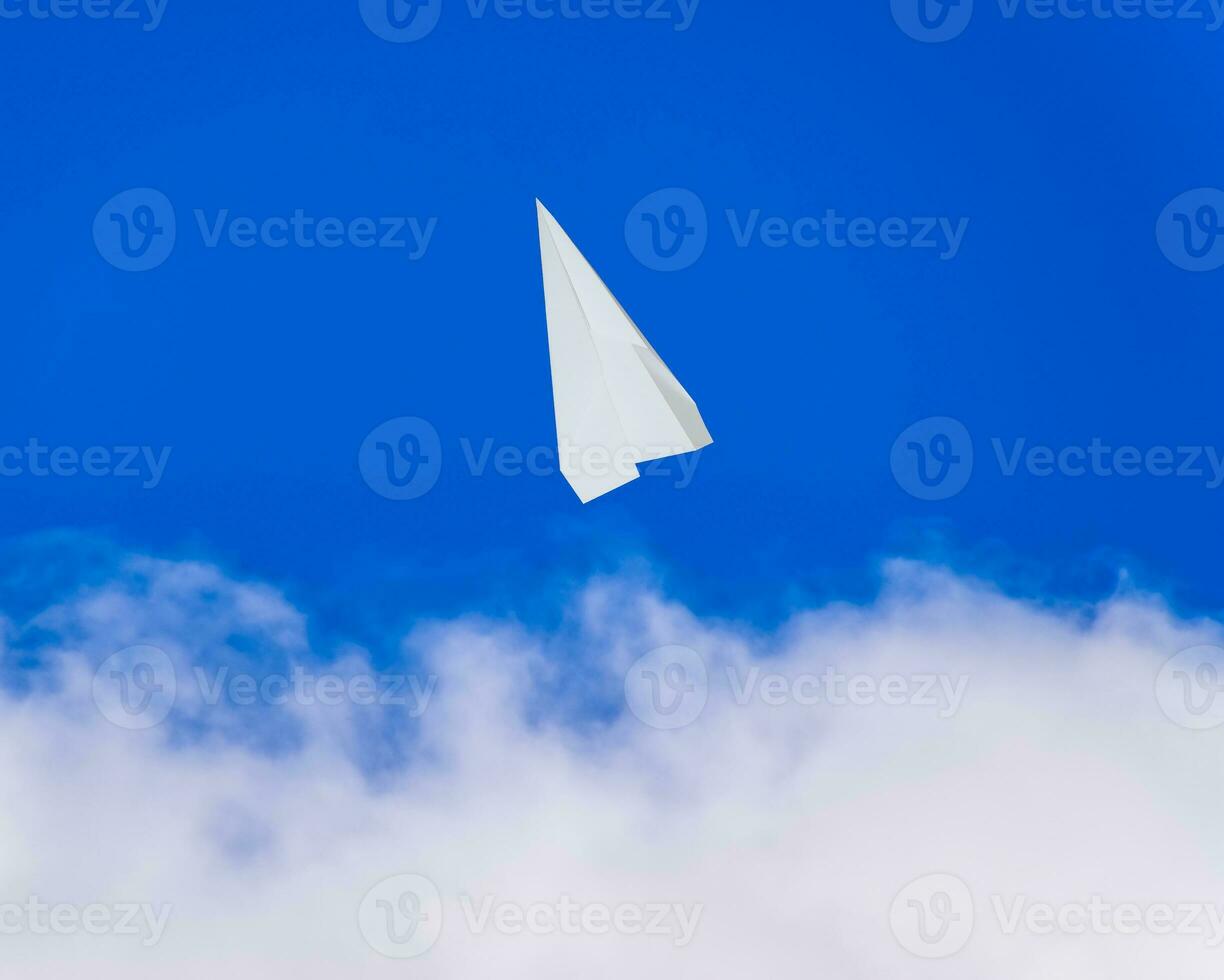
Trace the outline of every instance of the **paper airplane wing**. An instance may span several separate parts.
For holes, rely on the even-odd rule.
[[[637,463],[694,451],[713,442],[696,405],[548,210],[537,201],[560,470],[584,504],[639,477]]]

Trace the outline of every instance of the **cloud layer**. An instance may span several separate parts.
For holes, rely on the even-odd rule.
[[[1153,597],[1125,594],[1092,608],[1028,604],[941,569],[896,561],[873,604],[804,610],[773,630],[699,618],[636,578],[591,581],[550,632],[476,617],[419,624],[389,667],[357,647],[312,650],[307,616],[271,587],[233,580],[209,565],[132,557],[104,581],[58,584],[55,600],[5,619],[0,737],[0,959],[23,977],[317,978],[406,976],[795,977],[1217,978],[1224,959],[1224,846],[1217,831],[1224,739],[1215,711],[1215,654],[1209,646],[1168,664],[1179,651],[1222,642],[1217,623],[1180,621]]]

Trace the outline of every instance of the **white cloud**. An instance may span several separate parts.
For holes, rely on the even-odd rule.
[[[207,565],[134,559],[110,582],[61,597],[33,619],[12,616],[4,657],[31,656],[49,666],[32,690],[0,695],[0,929],[27,920],[5,904],[92,905],[171,910],[164,936],[14,934],[0,938],[5,975],[75,978],[260,978],[552,976],[672,978],[764,976],[1215,979],[1224,957],[1210,914],[1224,915],[1224,844],[1220,844],[1224,728],[1195,731],[1170,719],[1186,690],[1207,705],[1211,671],[1155,683],[1163,664],[1181,649],[1222,640],[1216,623],[1180,621],[1152,598],[1125,594],[1091,610],[1025,604],[942,570],[896,562],[876,603],[803,611],[775,630],[704,620],[633,580],[591,582],[554,634],[477,618],[425,624],[403,643],[415,679],[438,681],[418,720],[401,704],[355,704],[349,686],[333,705],[292,696],[282,704],[207,703],[193,669],[293,673],[379,680],[363,651],[347,646],[332,660],[309,649],[305,617],[270,587],[232,581]],[[166,650],[178,682],[173,712],[163,725],[135,731],[108,722],[93,700],[95,666],[134,643]],[[442,899],[441,934],[423,957],[401,963],[371,948],[411,950],[385,931],[415,907],[385,878],[428,878]],[[646,670],[664,701],[687,686],[706,697],[689,725],[661,731]],[[914,927],[935,872],[959,879],[970,899],[936,879],[959,920],[928,919],[927,943]],[[667,674],[668,659],[638,662],[648,651],[674,644],[696,651],[709,679]],[[1001,925],[1018,910],[1041,930],[1045,904],[1065,925],[1048,936]],[[1069,935],[1092,899],[1111,934]],[[484,912],[510,929],[524,915],[542,935],[471,929]],[[1129,902],[1150,920],[1135,936],[1129,930]],[[1184,934],[1162,935],[1166,905]],[[625,673],[640,710],[624,708]],[[584,913],[593,931],[564,934]],[[594,934],[619,918],[621,932]]]

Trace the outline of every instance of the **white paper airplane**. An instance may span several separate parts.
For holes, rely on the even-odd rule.
[[[537,205],[560,470],[584,504],[638,478],[638,463],[695,451],[713,442],[698,408],[549,211],[537,200]]]

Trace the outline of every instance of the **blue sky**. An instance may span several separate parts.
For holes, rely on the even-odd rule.
[[[1212,544],[1221,529],[1224,488],[1213,488],[1208,448],[1219,447],[1219,272],[1178,248],[1179,230],[1214,263],[1213,187],[1224,181],[1216,17],[1160,19],[1158,6],[1102,6],[1082,19],[978,1],[956,38],[915,40],[913,12],[887,2],[660,5],[660,18],[519,16],[445,0],[435,29],[402,44],[377,37],[354,2],[250,5],[229,12],[170,0],[156,20],[42,16],[46,4],[7,0],[0,35],[7,95],[0,105],[0,160],[10,177],[0,203],[7,369],[0,395],[0,445],[110,451],[94,463],[115,469],[126,446],[171,451],[155,487],[145,476],[35,476],[28,464],[0,481],[0,532],[12,539],[65,528],[117,547],[216,560],[308,596],[321,621],[360,637],[362,622],[485,605],[533,617],[589,572],[647,558],[696,609],[770,619],[802,597],[870,594],[880,558],[893,553],[943,558],[1031,593],[1092,597],[1112,589],[1121,564],[1189,609],[1214,610],[1224,601]],[[583,508],[560,477],[471,472],[467,451],[551,446],[553,429],[534,197],[547,204],[698,402],[715,440],[685,487],[679,464]],[[358,455],[368,432],[402,416],[427,420],[442,448],[437,485],[413,501],[386,500],[363,481]],[[922,500],[889,458],[901,431],[932,416],[959,421],[976,454],[967,484],[946,499]],[[176,221],[173,248],[147,271],[117,269],[111,199],[143,187],[165,196],[119,200],[127,221],[144,201],[168,202]],[[1137,476],[1005,473],[1015,447],[1088,448],[1094,438],[1144,454]],[[237,247],[230,235],[295,213],[344,225],[338,247]],[[661,221],[677,200],[707,228],[682,269],[651,258],[639,201]],[[1165,476],[1160,448],[1197,447],[1203,475]],[[825,241],[827,213],[858,226],[859,246]],[[365,219],[403,247],[360,247]]]
[[[625,977],[872,975],[909,976],[920,957],[954,980],[992,975],[1218,978],[1224,931],[1219,823],[1224,718],[1224,587],[1216,570],[1224,487],[1218,372],[1224,244],[1224,132],[1218,112],[1224,0],[774,0],[324,0],[224,6],[175,0],[0,0],[0,276],[7,354],[0,403],[0,925],[4,955],[58,977],[400,977],[411,957],[438,980],[477,975],[493,955],[508,980],[551,973]],[[715,443],[583,507],[557,472],[535,198],[545,202],[698,403]],[[670,937],[596,925],[664,900],[689,923]],[[560,898],[596,913],[580,930],[535,918]],[[1084,896],[1117,914],[1086,936]],[[1050,821],[1094,829],[1061,848]],[[52,904],[72,919],[51,934],[39,924]],[[143,934],[115,923],[136,907]]]

